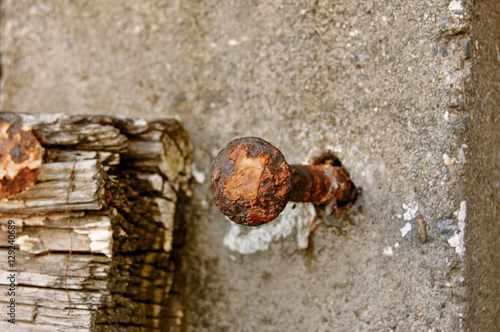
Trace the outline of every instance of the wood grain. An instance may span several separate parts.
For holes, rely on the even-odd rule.
[[[35,114],[0,113],[0,121],[19,122],[31,127],[44,148],[44,161],[40,167],[37,182],[26,190],[0,201],[0,247],[8,248],[7,220],[14,220],[16,224],[16,330],[31,331],[159,331],[168,328],[173,331],[181,331],[184,303],[181,282],[175,286],[175,293],[171,292],[177,280],[183,280],[176,272],[178,263],[173,257],[179,224],[178,203],[190,197],[189,181],[192,149],[185,131],[179,122],[171,119],[152,122],[137,119],[102,116],[71,116],[64,114]],[[1,251],[0,268],[8,271],[6,250]],[[1,320],[0,329],[9,331],[13,325]],[[0,307],[7,304],[5,296],[0,298]],[[0,280],[0,286],[7,285],[7,280]]]

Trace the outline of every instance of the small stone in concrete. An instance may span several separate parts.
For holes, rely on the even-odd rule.
[[[448,154],[444,153],[443,156],[443,160],[445,164],[446,165],[451,166],[449,165],[453,165],[454,161],[453,159],[448,156]]]
[[[454,233],[458,228],[458,226],[454,225],[453,226],[454,220],[450,219],[448,219],[438,223],[438,228],[440,232],[443,236],[443,239],[446,241],[451,238],[454,234]]]
[[[469,59],[471,54],[470,51],[470,42],[469,40],[465,40],[467,41],[463,42],[462,47],[463,56],[465,60]]]
[[[462,130],[465,132],[467,129],[467,116],[464,116],[464,117],[461,122]]]

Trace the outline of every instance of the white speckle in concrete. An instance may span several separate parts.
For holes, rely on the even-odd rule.
[[[462,257],[465,252],[465,245],[464,234],[466,214],[467,207],[466,206],[466,201],[462,201],[459,210],[455,214],[458,220],[458,230],[456,230],[454,235],[448,241],[449,245],[455,248],[456,253]]]
[[[394,246],[394,248],[398,248],[400,244],[397,242],[396,242]]]
[[[354,30],[350,32],[349,31],[349,36],[354,37],[359,35],[361,33],[356,29]]]
[[[238,41],[234,39],[230,39],[228,42],[228,45],[231,46],[236,46],[240,43]]]
[[[383,255],[386,256],[391,256],[393,255],[393,251],[392,247],[389,246],[389,247],[384,248],[383,251]]]
[[[310,226],[316,215],[313,204],[288,204],[278,218],[272,222],[262,226],[254,228],[247,232],[248,227],[238,225],[230,221],[230,229],[223,239],[223,244],[233,251],[243,254],[251,254],[260,251],[267,250],[272,242],[290,236],[297,226],[297,236],[298,246],[302,249],[307,248],[310,230]]]
[[[466,218],[467,206],[466,201],[462,201],[460,207],[460,211],[459,209],[458,213],[459,229],[460,227],[460,223],[464,223]]]
[[[403,215],[404,220],[408,220],[407,221],[414,219],[418,210],[418,204],[414,203],[409,203],[411,204],[403,204],[402,207],[406,210]]]
[[[198,171],[194,162],[192,165],[192,174],[197,183],[202,184],[205,182],[206,176],[204,172],[202,171]]]
[[[452,0],[454,1],[451,1],[448,7],[449,10],[452,11],[463,11],[463,7],[460,1]]]
[[[404,227],[400,229],[402,236],[403,237],[405,237],[412,228],[411,224],[408,222],[407,222]]]
[[[445,164],[446,165],[448,166],[453,165],[455,160],[451,158],[445,153],[443,155],[443,160]]]
[[[312,204],[302,204],[301,208],[305,211],[296,211],[299,212],[296,216],[294,215],[284,216],[287,218],[296,218],[297,226],[297,243],[300,249],[305,249],[308,247],[308,243],[309,237],[311,230],[311,225],[316,215],[315,209]]]

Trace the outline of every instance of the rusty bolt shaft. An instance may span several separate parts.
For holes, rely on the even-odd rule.
[[[285,160],[281,152],[265,140],[254,137],[245,137],[231,141],[225,149],[221,150],[215,160],[211,186],[217,207],[234,222],[251,226],[257,226],[275,219],[285,207],[288,201],[303,202],[311,202],[317,204],[326,204],[342,202],[352,200],[354,187],[351,182],[348,174],[343,168],[328,164],[312,165],[289,165]]]
[[[290,165],[292,172],[292,185],[289,200],[295,202],[309,202],[317,204],[325,204],[347,200],[350,198],[351,187],[351,183],[348,175],[342,167],[338,167],[326,164],[320,165]]]

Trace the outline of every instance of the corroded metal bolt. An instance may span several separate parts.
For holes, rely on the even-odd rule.
[[[215,160],[211,181],[211,187],[216,205],[221,211],[233,221],[240,224],[251,226],[257,226],[271,221],[277,217],[285,207],[288,201],[301,202],[311,202],[315,204],[324,205],[352,201],[354,194],[354,186],[349,179],[349,175],[343,168],[329,164],[307,165],[289,165],[280,151],[268,142],[256,137],[245,137],[231,141],[218,155]]]
[[[34,134],[31,128],[19,123],[0,122],[0,199],[6,198],[23,190],[36,183],[39,168],[42,163],[43,148]]]

